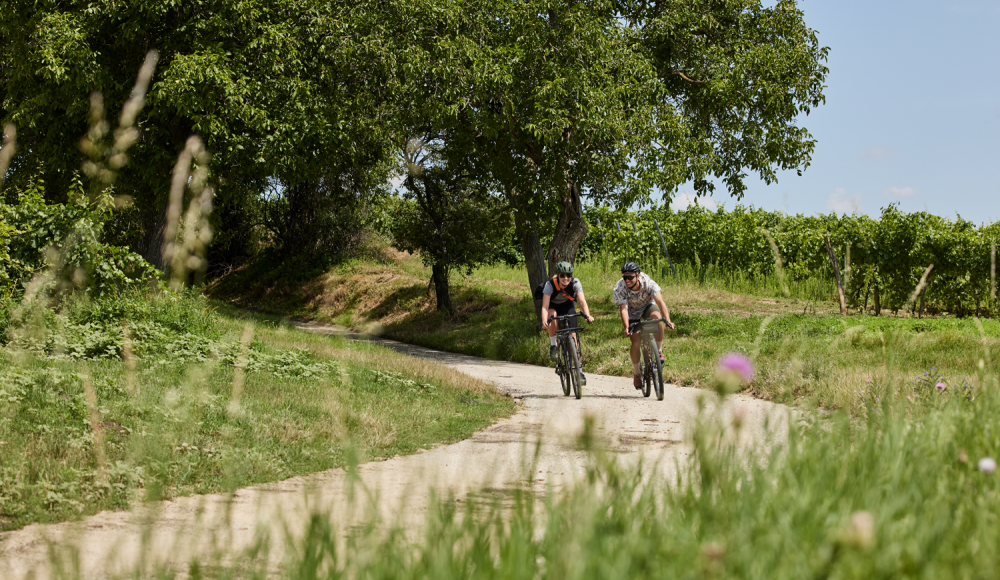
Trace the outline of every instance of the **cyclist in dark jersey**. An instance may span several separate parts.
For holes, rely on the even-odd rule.
[[[557,325],[555,321],[548,321],[550,311],[560,316],[568,314],[576,314],[575,305],[578,301],[583,312],[583,316],[591,323],[594,319],[590,313],[580,281],[573,277],[573,266],[568,262],[563,261],[556,264],[555,269],[556,275],[545,284],[543,291],[541,314],[542,320],[550,339],[550,357],[553,361],[558,359],[558,350],[556,336]]]

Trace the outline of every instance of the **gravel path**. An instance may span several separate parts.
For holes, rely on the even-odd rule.
[[[330,513],[343,531],[377,511],[384,520],[416,529],[424,517],[431,487],[452,492],[460,502],[469,491],[488,490],[499,495],[529,483],[541,492],[550,486],[557,488],[583,474],[586,458],[574,445],[588,416],[594,419],[599,439],[624,462],[655,460],[656,469],[650,473],[668,478],[677,459],[690,452],[684,438],[698,407],[699,398],[711,401],[715,396],[697,389],[667,385],[664,401],[642,397],[627,378],[589,374],[582,401],[563,396],[554,369],[446,353],[381,339],[370,339],[413,357],[429,358],[495,385],[519,401],[516,414],[460,442],[413,455],[363,464],[357,469],[362,486],[352,486],[343,468],[239,490],[236,494],[195,496],[147,505],[131,512],[102,512],[79,522],[33,526],[0,535],[0,579],[19,579],[36,569],[38,579],[51,578],[50,547],[72,560],[85,578],[101,578],[136,568],[137,562],[188,561],[194,555],[208,556],[216,546],[229,550],[251,546],[261,524],[273,531],[303,529],[309,511]],[[741,444],[766,441],[769,424],[783,438],[788,409],[739,394],[726,401],[724,413],[745,416]],[[342,334],[341,328],[302,323],[304,330],[327,334]],[[276,542],[272,559],[281,558],[281,544]]]

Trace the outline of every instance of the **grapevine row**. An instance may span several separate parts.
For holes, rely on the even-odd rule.
[[[929,310],[960,315],[976,313],[995,296],[995,242],[1000,235],[1000,223],[979,226],[961,218],[950,220],[924,212],[904,213],[892,204],[876,219],[863,215],[791,215],[740,206],[712,211],[697,206],[677,213],[664,206],[632,212],[615,211],[600,207],[587,207],[585,216],[590,228],[580,251],[580,259],[610,258],[616,261],[634,260],[649,263],[662,261],[664,243],[674,263],[709,264],[730,272],[742,272],[753,277],[776,275],[776,258],[768,238],[774,239],[785,275],[794,280],[817,276],[828,277],[833,291],[833,272],[823,236],[828,235],[837,254],[838,267],[845,272],[847,303],[853,307],[887,308],[896,311],[915,308],[914,292],[929,265],[934,264],[922,297]]]

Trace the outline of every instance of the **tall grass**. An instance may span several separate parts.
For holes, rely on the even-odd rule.
[[[623,465],[603,449],[591,422],[584,422],[579,441],[590,457],[584,476],[573,484],[538,496],[515,484],[506,502],[487,491],[461,504],[439,495],[418,531],[380,522],[344,530],[341,514],[318,511],[286,534],[287,548],[279,563],[265,543],[243,551],[161,565],[153,577],[218,579],[421,578],[449,579],[600,578],[662,577],[667,578],[990,578],[1000,564],[1000,501],[1000,477],[994,460],[1000,452],[998,380],[995,367],[985,365],[966,390],[907,384],[888,384],[878,402],[859,418],[843,413],[799,412],[784,446],[761,443],[756,452],[740,452],[734,442],[742,427],[741,416],[703,409],[687,434],[693,453],[679,462],[675,477],[663,479],[649,463]]]

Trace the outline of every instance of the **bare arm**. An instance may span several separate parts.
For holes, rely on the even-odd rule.
[[[668,323],[673,326],[668,309],[663,299],[661,294],[656,294],[654,297],[654,301],[657,307],[661,312]]]
[[[594,318],[591,316],[589,308],[582,288],[578,294],[578,300],[582,311],[589,322],[593,322]]]
[[[548,328],[549,322],[548,318],[549,316],[550,296],[543,294],[541,310],[541,317],[543,328]]]
[[[620,306],[620,316],[623,323],[624,331],[625,336],[629,336],[629,328],[628,305],[624,304]]]

